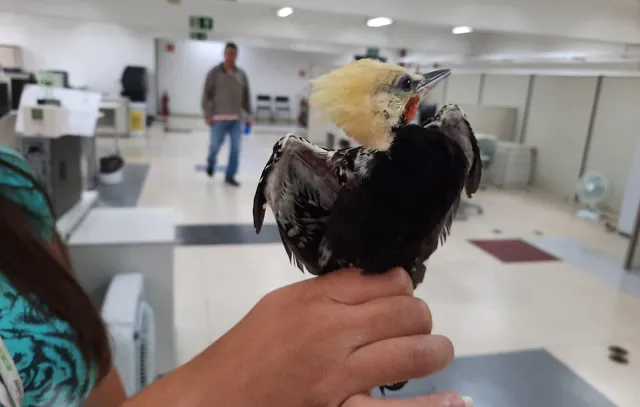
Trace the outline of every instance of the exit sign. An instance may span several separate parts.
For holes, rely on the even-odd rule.
[[[201,16],[191,16],[189,20],[190,28],[193,31],[212,31],[214,27],[214,23],[213,18],[209,17]]]
[[[203,32],[191,32],[190,34],[190,38],[193,40],[202,40],[204,41],[208,39],[208,37],[207,33]]]
[[[380,50],[379,48],[369,47],[371,48],[367,48],[366,53],[367,57],[371,57],[376,58],[374,57],[379,57]]]

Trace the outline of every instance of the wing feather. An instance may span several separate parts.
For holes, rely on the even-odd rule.
[[[306,269],[313,274],[320,274],[323,268],[320,264],[321,251],[320,246],[325,233],[325,226],[336,198],[343,187],[354,183],[363,176],[363,171],[359,171],[365,162],[366,151],[361,147],[337,151],[327,150],[299,137],[288,135],[276,143],[273,152],[262,173],[254,199],[253,213],[255,232],[259,233],[263,223],[267,205],[273,210],[280,236],[286,252],[292,264],[302,270]]]

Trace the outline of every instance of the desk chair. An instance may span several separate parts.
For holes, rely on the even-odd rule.
[[[257,97],[257,102],[255,112],[256,112],[256,116],[259,120],[261,117],[261,112],[266,113],[266,117],[267,121],[272,122],[274,117],[274,113],[272,103],[272,99],[270,95],[259,94]]]
[[[481,158],[483,167],[483,171],[480,185],[480,189],[486,188],[487,178],[489,171],[489,167],[493,157],[497,143],[496,139],[492,137],[478,137],[478,144],[481,154]],[[458,220],[467,220],[467,211],[471,209],[476,211],[478,215],[483,215],[483,207],[480,205],[467,200],[461,199],[455,218]]]
[[[289,97],[287,96],[275,96],[275,113],[278,118],[280,118],[283,116],[289,122],[291,118],[291,111]]]

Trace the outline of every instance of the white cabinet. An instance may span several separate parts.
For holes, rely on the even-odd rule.
[[[524,188],[529,184],[531,172],[533,156],[533,150],[531,146],[510,142],[498,142],[490,168],[490,177],[493,184],[499,187],[506,188]]]
[[[165,374],[176,368],[174,329],[174,296],[173,275],[175,232],[174,211],[169,208],[95,208],[88,214],[71,235],[68,244],[68,249],[77,278],[90,295],[96,304],[102,304],[109,285],[115,276],[122,273],[140,273],[144,278],[146,300],[153,309],[157,336],[155,360],[158,373]]]

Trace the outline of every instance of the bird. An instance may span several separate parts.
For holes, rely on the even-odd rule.
[[[479,189],[482,167],[477,139],[462,108],[455,104],[445,104],[423,125],[411,124],[421,101],[431,89],[451,74],[450,70],[442,69],[419,76],[397,65],[364,59],[346,65],[314,80],[310,103],[319,115],[335,124],[360,146],[333,150],[315,144],[300,135],[288,134],[276,142],[259,180],[253,202],[253,219],[256,233],[260,233],[268,206],[273,213],[285,251],[293,265],[313,275],[322,275],[342,268],[358,268],[369,274],[383,273],[395,267],[401,267],[408,271],[415,289],[423,280],[426,272],[425,262],[448,236],[463,190],[469,198]],[[379,389],[400,390],[407,382],[385,385]]]

